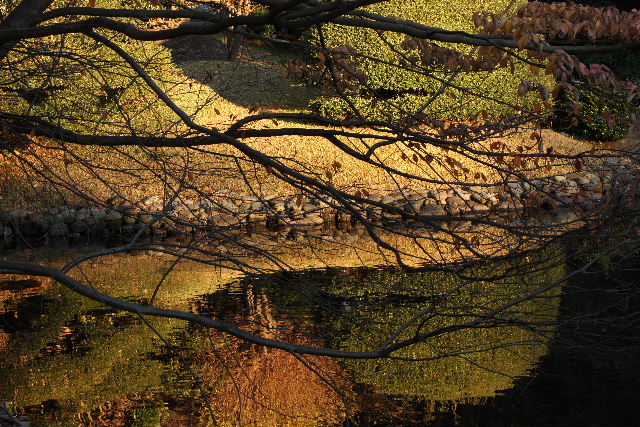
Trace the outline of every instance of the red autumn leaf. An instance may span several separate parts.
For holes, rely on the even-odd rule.
[[[521,157],[518,155],[514,155],[512,161],[514,166],[516,167],[520,167],[523,165],[523,161]]]
[[[582,164],[580,160],[578,159],[576,159],[573,164],[577,172],[578,170],[578,172],[582,171]]]
[[[611,116],[611,115],[605,112],[605,113],[602,114],[602,116],[606,121],[609,126],[615,126],[616,122]]]

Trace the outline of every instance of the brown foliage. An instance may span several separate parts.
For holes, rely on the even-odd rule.
[[[238,354],[236,344],[199,353],[196,363],[198,373],[205,385],[214,389],[210,397],[217,416],[222,425],[235,425],[269,427],[288,427],[310,425],[326,425],[340,423],[344,416],[344,405],[339,395],[322,379],[290,354],[279,350],[263,349],[253,345]],[[327,358],[309,357],[307,361],[326,376],[330,382],[339,375],[340,367],[335,361]],[[339,384],[340,390],[345,391],[344,384]]]

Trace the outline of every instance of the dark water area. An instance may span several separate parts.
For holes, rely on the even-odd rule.
[[[368,361],[307,357],[300,360],[285,352],[259,347],[177,320],[151,319],[157,335],[139,317],[110,309],[76,295],[57,284],[36,278],[16,280],[7,276],[0,277],[0,398],[15,413],[25,417],[33,426],[212,426],[212,411],[219,425],[287,426],[640,426],[640,260],[631,256],[623,261],[608,259],[571,278],[560,286],[504,312],[490,327],[455,329],[486,309],[498,307],[566,274],[572,262],[541,264],[536,268],[512,269],[530,260],[475,269],[473,275],[426,272],[408,273],[386,268],[333,268],[216,280],[188,271],[167,284],[167,298],[179,308],[226,321],[267,338],[353,351],[379,346],[395,332],[395,341],[410,337],[416,330],[400,330],[417,313],[424,313],[423,330],[452,330],[396,353],[397,358]],[[119,270],[110,265],[96,267],[95,277],[104,277],[104,283],[95,283],[132,302],[149,297],[132,284],[152,282],[163,269],[138,255],[118,260]]]

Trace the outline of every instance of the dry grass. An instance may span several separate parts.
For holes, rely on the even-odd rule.
[[[296,191],[227,145],[208,147],[209,152],[169,149],[151,151],[136,147],[117,150],[96,148],[72,147],[73,152],[65,154],[45,147],[51,144],[45,141],[42,147],[33,146],[22,152],[22,163],[11,157],[0,157],[0,166],[4,178],[0,184],[0,197],[5,208],[38,208],[61,203],[82,204],[91,199],[104,200],[116,192],[134,201],[151,194],[171,195],[176,189],[179,181],[168,176],[189,176],[189,183],[207,193],[224,188],[249,193],[248,184],[258,193],[284,195],[292,194]],[[311,90],[296,82],[282,78],[282,63],[287,57],[270,55],[264,46],[247,44],[240,61],[234,62],[215,60],[178,62],[167,81],[178,82],[170,86],[169,92],[178,104],[200,123],[222,130],[235,120],[249,115],[250,110],[290,112],[302,111],[312,94]],[[389,192],[401,187],[420,189],[447,186],[423,183],[413,179],[390,175],[378,167],[357,160],[323,138],[313,137],[283,136],[274,138],[243,140],[248,144],[266,154],[280,159],[285,164],[326,181],[328,171],[332,176],[330,182],[337,188],[351,190],[364,187],[370,191]],[[435,159],[432,163],[410,161],[413,152],[403,145],[392,145],[377,151],[377,160],[387,166],[412,175],[443,182],[456,181],[490,183],[503,182],[508,176],[492,167],[496,160],[489,157],[467,155],[432,147],[425,148]],[[572,154],[589,149],[592,145],[545,129],[542,133],[546,147],[554,146],[554,152]],[[507,152],[517,153],[517,147],[533,146],[529,130],[499,138]],[[555,162],[550,169],[522,170],[528,176],[552,175],[573,170],[571,165]],[[285,127],[299,124],[265,121],[254,125],[265,128]],[[355,150],[363,152],[368,148],[355,138],[346,142]],[[470,147],[479,150],[488,150],[493,139]],[[48,169],[47,178],[35,176],[33,169]],[[447,162],[448,156],[461,164],[454,172]],[[240,168],[230,159],[229,155],[238,157]],[[33,167],[24,166],[29,161]],[[342,166],[334,169],[336,162]]]

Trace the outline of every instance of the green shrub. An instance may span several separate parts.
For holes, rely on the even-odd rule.
[[[572,116],[569,112],[577,105],[577,113],[575,117],[579,120],[570,127],[572,133],[579,134],[593,140],[606,141],[618,140],[626,135],[632,123],[632,115],[639,115],[638,107],[627,103],[624,95],[607,94],[598,89],[588,85],[580,85],[581,96],[576,102],[572,96],[568,96],[566,101],[560,109],[560,115],[565,123],[569,124]]]
[[[352,28],[329,23],[322,28],[329,47],[351,46],[364,55],[374,58],[359,60],[360,67],[368,77],[367,84],[377,92],[384,93],[386,99],[372,102],[374,96],[362,87],[348,94],[357,106],[363,108],[364,117],[376,119],[387,118],[398,118],[417,111],[429,98],[441,88],[440,79],[448,80],[452,74],[437,69],[432,75],[401,70],[396,66],[379,63],[383,61],[398,65],[401,59],[394,49],[411,56],[411,51],[404,50],[401,46],[404,35],[386,32],[382,34],[383,39],[373,30]],[[510,69],[499,69],[489,72],[460,72],[452,80],[451,84],[472,90],[475,94],[467,94],[457,90],[447,90],[447,95],[441,96],[424,111],[432,117],[465,119],[470,115],[487,111],[492,118],[514,113],[513,105],[531,105],[536,98],[532,95],[521,99],[517,94],[517,86],[523,79],[552,86],[553,80],[547,75],[534,76],[529,68],[521,65],[512,73]],[[392,0],[387,2],[366,7],[368,11],[401,19],[412,20],[424,24],[448,29],[475,32],[472,20],[473,12],[480,10],[501,11],[510,5],[510,0],[456,0],[445,2],[434,0],[420,0],[410,1]],[[320,113],[336,118],[350,117],[351,110],[345,101],[337,97],[323,96],[312,101],[311,106]],[[448,44],[453,48],[469,53],[473,48]],[[389,102],[401,106],[404,112],[390,106]],[[476,94],[492,97],[497,100],[484,99]],[[517,7],[520,1],[510,7]]]

